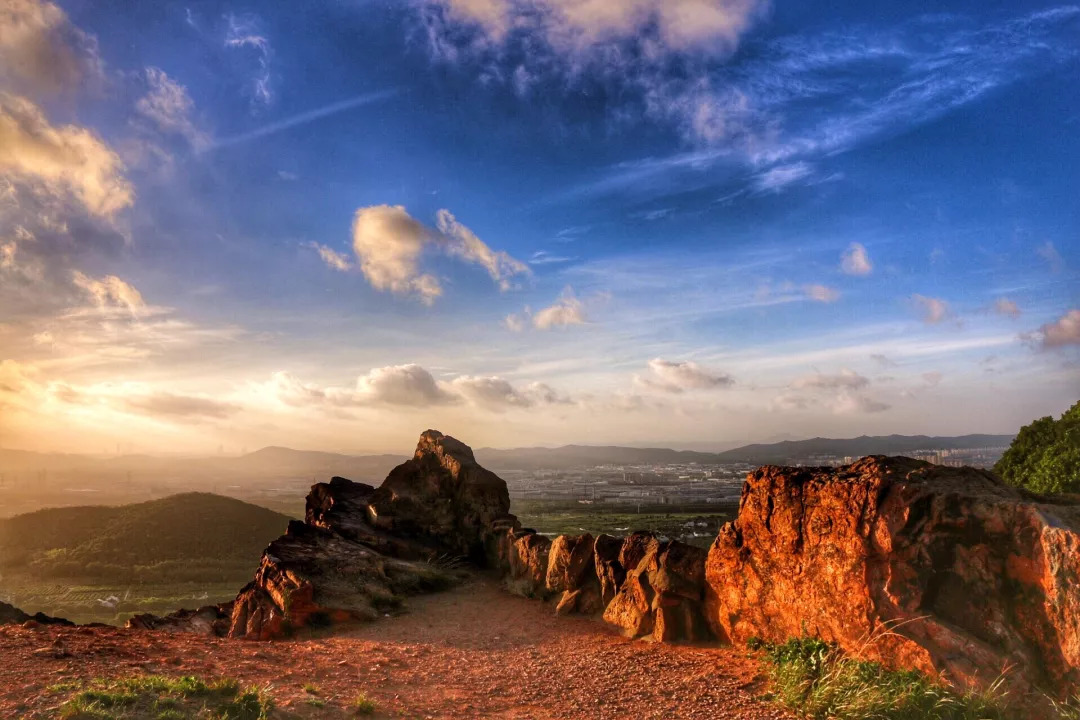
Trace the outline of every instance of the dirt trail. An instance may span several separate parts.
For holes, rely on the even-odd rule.
[[[408,612],[326,638],[268,643],[221,640],[178,634],[105,630],[7,627],[0,631],[0,717],[47,717],[59,697],[45,689],[64,680],[145,673],[236,677],[243,682],[267,687],[286,717],[339,718],[352,699],[363,692],[377,703],[380,717],[437,718],[492,718],[546,720],[578,718],[732,719],[749,720],[790,717],[772,705],[753,699],[762,692],[757,679],[757,662],[735,649],[662,645],[624,639],[596,621],[578,617],[556,618],[550,605],[505,594],[494,579],[477,578],[451,592],[411,599]],[[303,689],[308,683],[317,686],[320,709],[309,702],[316,698]]]

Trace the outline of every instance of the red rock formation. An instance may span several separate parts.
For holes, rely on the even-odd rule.
[[[751,474],[744,486],[738,519],[724,527],[708,553],[706,607],[708,623],[719,637],[741,643],[754,636],[771,642],[808,634],[836,642],[847,651],[894,666],[938,672],[963,685],[986,685],[1008,668],[1014,683],[1062,690],[1080,685],[1080,500],[1051,502],[1006,487],[990,473],[970,468],[945,468],[909,459],[877,456],[838,469],[764,467]]]
[[[649,636],[658,641],[700,641],[712,637],[703,617],[704,574],[706,555],[704,550],[676,541],[662,541],[648,533],[634,533],[624,540],[620,553],[621,563],[628,568],[625,579],[615,596],[604,611],[604,620],[623,629],[629,635],[635,637]]]
[[[594,543],[595,572],[600,584],[602,603],[605,607],[612,601],[625,579],[626,573],[619,559],[623,543],[622,539],[603,534],[597,537]]]
[[[529,529],[519,531],[510,531],[507,536],[510,543],[508,573],[513,589],[520,594],[531,597],[548,597],[546,582],[551,540]]]

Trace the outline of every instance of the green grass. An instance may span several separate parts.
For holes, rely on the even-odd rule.
[[[192,676],[173,678],[157,676],[137,676],[111,680],[100,679],[59,691],[70,695],[60,706],[56,716],[62,720],[140,720],[147,718],[154,720],[267,720],[273,710],[273,701],[257,688],[243,688],[233,679],[219,679],[208,681]]]
[[[747,643],[753,649],[763,649],[766,668],[772,682],[775,699],[802,716],[816,720],[1004,720],[1008,718],[1003,696],[996,687],[984,693],[962,693],[932,680],[919,672],[889,670],[877,663],[858,660],[846,656],[835,646],[813,638],[798,638],[777,646],[756,642]]]
[[[556,535],[563,534],[576,535],[586,532],[596,535],[604,533],[620,536],[634,530],[649,530],[695,545],[706,547],[712,543],[721,525],[735,517],[736,507],[719,505],[690,507],[682,506],[646,506],[640,514],[627,507],[607,507],[600,505],[587,506],[559,501],[516,500],[511,509],[525,526],[546,534]],[[694,523],[694,527],[687,527],[686,523]],[[696,523],[706,523],[702,527]]]
[[[355,714],[369,716],[375,714],[377,707],[375,702],[368,698],[365,694],[361,693],[352,702],[351,707]]]
[[[1058,714],[1059,720],[1080,720],[1080,691],[1074,695],[1063,701],[1051,701],[1053,708]]]

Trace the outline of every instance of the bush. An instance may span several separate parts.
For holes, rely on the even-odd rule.
[[[767,670],[773,684],[775,697],[789,708],[805,717],[817,720],[1001,720],[1007,719],[1002,699],[996,691],[962,694],[915,671],[891,671],[877,663],[858,660],[846,656],[835,646],[815,638],[800,638],[778,645],[758,643],[764,650]]]
[[[994,470],[1008,483],[1038,493],[1080,492],[1080,402],[1077,402],[1056,421],[1050,416],[1041,418],[1022,428],[1010,447],[995,466]]]

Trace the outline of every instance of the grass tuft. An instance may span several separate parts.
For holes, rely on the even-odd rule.
[[[355,714],[369,716],[375,714],[377,707],[376,703],[367,697],[365,694],[361,693],[354,700],[351,706]]]
[[[111,680],[99,679],[80,684],[69,683],[51,688],[56,694],[67,693],[70,697],[60,705],[58,715],[63,720],[133,720],[147,718],[157,720],[267,720],[274,709],[273,701],[257,688],[242,688],[237,681],[230,679],[205,680],[192,676],[173,678],[157,676],[135,676]]]
[[[859,660],[846,656],[835,646],[815,638],[798,638],[779,645],[756,642],[754,647],[764,650],[767,669],[773,683],[775,697],[784,705],[805,717],[815,720],[1004,720],[1008,717],[999,683],[985,692],[962,693],[941,684],[916,671],[892,671],[877,663]]]

